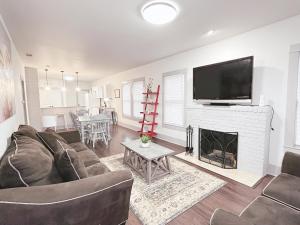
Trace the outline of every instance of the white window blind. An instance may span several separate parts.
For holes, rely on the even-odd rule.
[[[129,117],[133,119],[138,119],[142,116],[140,112],[144,111],[143,110],[143,106],[141,103],[143,100],[144,84],[144,80],[136,80],[123,85],[122,89],[123,101],[123,115],[127,117]]]
[[[295,136],[295,144],[299,146],[300,146],[300,56],[299,58],[298,75],[298,80],[297,97],[297,108],[296,115]]]
[[[184,85],[184,77],[185,77],[184,73],[180,73],[172,75],[167,75],[163,77],[163,83],[164,87],[163,92],[163,123],[164,125],[168,125],[180,127],[184,127],[184,92],[185,94]]]
[[[143,110],[143,105],[141,103],[143,100],[143,94],[142,94],[144,91],[144,82],[142,81],[135,81],[137,82],[133,82],[132,86],[132,90],[133,108],[133,115],[131,115],[135,118],[141,118],[141,116],[142,116],[140,112],[144,111]]]
[[[122,98],[123,104],[123,115],[126,116],[130,117],[131,115],[131,84],[129,83],[125,84],[124,84],[122,88],[122,92],[123,100]]]

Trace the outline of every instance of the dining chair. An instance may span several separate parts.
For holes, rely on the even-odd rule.
[[[78,130],[80,130],[80,122],[78,121],[78,117],[75,113],[71,112],[69,112],[71,119],[73,123],[74,128]]]
[[[108,141],[106,129],[106,125],[105,121],[97,120],[93,120],[92,118],[90,125],[91,123],[91,131],[89,135],[90,138],[89,138],[92,142],[93,148],[95,148],[95,144],[97,140],[99,140],[104,141],[104,142],[106,146],[108,145]]]
[[[84,137],[89,137],[90,135],[91,130],[91,126],[90,124],[82,125],[81,124],[79,120],[79,116],[72,112],[70,112],[70,114],[73,124],[76,130],[77,129],[79,131],[81,139]],[[84,134],[82,133],[83,131],[84,133]],[[84,139],[83,141],[85,141]],[[81,127],[82,126],[84,127]]]

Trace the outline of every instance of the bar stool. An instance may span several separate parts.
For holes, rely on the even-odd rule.
[[[46,115],[42,117],[42,122],[43,128],[54,128],[56,132],[57,126],[57,116],[55,115]]]
[[[66,115],[62,113],[63,114],[56,114],[56,116],[57,120],[56,118],[57,121],[62,120],[63,122],[63,127],[64,129],[68,129],[66,117]],[[58,125],[58,122],[57,123]]]

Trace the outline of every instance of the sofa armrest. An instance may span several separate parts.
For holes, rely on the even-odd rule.
[[[5,189],[0,190],[0,224],[11,225],[52,225],[56,224],[81,225],[117,225],[125,222],[128,218],[130,197],[133,179],[130,171],[116,171],[75,181],[51,185]]]
[[[213,214],[210,221],[210,225],[255,225],[238,216],[231,213],[225,211],[221,209],[217,209]]]
[[[290,152],[286,152],[284,157],[283,159],[282,166],[282,170],[281,168],[282,173],[286,173],[292,175],[300,177],[300,155],[295,153]]]
[[[78,130],[73,130],[75,131],[66,131],[58,132],[58,134],[64,138],[67,142],[69,144],[74,143],[81,142],[81,139],[80,134]]]

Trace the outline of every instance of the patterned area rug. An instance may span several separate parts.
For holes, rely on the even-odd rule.
[[[156,180],[152,184],[147,185],[144,179],[139,175],[133,171],[134,181],[130,203],[131,209],[144,225],[162,225],[167,223],[177,216],[220,188],[225,185],[225,181],[219,179],[195,168],[185,163],[173,158],[170,159],[172,174]],[[119,154],[108,157],[99,159],[112,171],[128,169],[130,168],[123,164],[123,154]]]

